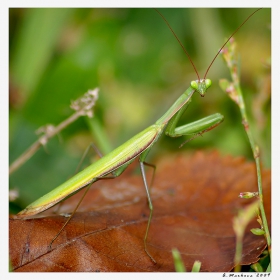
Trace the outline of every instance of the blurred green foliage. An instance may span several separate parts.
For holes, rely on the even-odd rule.
[[[100,95],[95,110],[95,119],[101,124],[103,139],[98,140],[88,120],[81,118],[64,130],[59,137],[54,138],[10,177],[10,187],[19,189],[20,197],[13,206],[24,207],[35,199],[57,186],[72,175],[83,152],[90,142],[96,142],[106,154],[108,147],[103,143],[111,143],[111,149],[115,148],[138,132],[156,121],[189,85],[191,80],[197,79],[194,70],[180,46],[160,16],[152,9],[108,9],[29,8],[23,9],[11,8],[9,28],[10,54],[9,58],[10,66],[10,164],[36,140],[35,130],[46,124],[57,124],[72,114],[69,104],[88,90],[96,87],[100,87]],[[270,25],[271,9],[263,9],[253,16],[238,32],[235,37],[240,55],[240,69],[243,92],[256,142],[260,145],[262,160],[266,166],[270,166],[270,60],[271,36]],[[243,21],[255,9],[189,9],[160,9],[189,53],[202,78],[209,64],[225,40]],[[186,123],[216,112],[222,113],[225,117],[223,124],[184,146],[183,150],[203,148],[219,149],[224,154],[242,155],[252,159],[251,151],[242,126],[238,108],[218,87],[218,79],[229,78],[229,73],[219,56],[207,75],[214,83],[203,99],[196,95],[180,123]],[[164,137],[155,147],[150,158],[170,152],[179,152],[178,147],[187,137],[175,139]]]

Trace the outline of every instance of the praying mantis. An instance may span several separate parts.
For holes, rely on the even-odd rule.
[[[190,86],[156,122],[133,137],[123,144],[68,180],[52,191],[37,200],[28,206],[23,210],[17,214],[17,218],[24,218],[38,214],[46,210],[65,199],[69,196],[85,187],[86,193],[92,183],[98,180],[120,176],[124,172],[128,165],[138,157],[142,176],[147,195],[149,205],[150,213],[144,238],[144,248],[147,254],[153,262],[156,262],[147,249],[147,240],[149,229],[153,214],[153,207],[148,184],[146,178],[144,167],[147,163],[146,158],[151,149],[158,139],[162,136],[163,132],[168,136],[173,137],[177,137],[188,134],[202,134],[212,129],[218,125],[223,121],[223,116],[217,113],[189,124],[176,127],[180,118],[187,108],[191,101],[193,94],[198,93],[203,97],[212,83],[210,79],[206,79],[208,72],[216,58],[225,44],[220,49],[209,66],[203,78],[201,79],[192,61],[191,62],[197,75],[197,80],[191,82]],[[72,216],[70,216],[64,226],[69,222]],[[185,52],[189,57],[188,53],[180,43]],[[50,242],[52,243],[58,235]],[[242,25],[249,19],[248,17]],[[234,32],[228,40],[233,36]],[[250,17],[257,11],[257,9]]]

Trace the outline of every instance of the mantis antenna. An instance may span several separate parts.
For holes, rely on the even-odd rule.
[[[208,72],[215,60],[224,47],[234,35],[250,18],[251,17],[257,12],[263,8],[260,8],[256,10],[244,20],[242,24],[238,27],[226,41],[219,50],[215,56],[207,69],[205,73],[204,78],[205,80],[207,73],[208,75]]]
[[[236,29],[222,46],[217,53],[211,62],[204,75],[203,79],[205,79],[211,67],[219,54],[228,42],[245,23],[257,12],[263,8],[260,8],[256,10],[246,18],[240,26]],[[199,81],[200,79],[200,78],[197,70],[189,54],[179,39],[170,25],[164,16],[155,8],[154,8],[156,11],[163,19],[173,34],[176,39],[179,43],[185,53],[186,54],[194,69],[198,78]]]
[[[155,8],[154,8],[156,11],[163,19],[167,25],[168,27],[171,31],[179,43],[183,50],[187,56],[193,67],[197,75],[199,81],[200,79],[200,78],[197,70],[189,54],[181,42],[172,28],[169,24],[165,17]]]

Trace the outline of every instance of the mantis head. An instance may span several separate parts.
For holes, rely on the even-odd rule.
[[[192,81],[191,83],[191,87],[195,90],[203,97],[204,97],[205,93],[210,86],[212,85],[212,81],[209,79],[199,79],[201,80]]]

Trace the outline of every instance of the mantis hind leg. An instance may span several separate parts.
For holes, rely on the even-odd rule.
[[[147,196],[150,212],[148,221],[144,238],[144,245],[145,251],[150,258],[155,264],[156,262],[149,252],[148,253],[147,246],[147,238],[153,213],[153,208],[152,201],[150,195],[149,189],[146,178],[144,167],[144,162],[141,162],[140,160],[140,167],[144,184],[146,190]]]
[[[150,194],[150,190],[148,186],[146,177],[144,165],[151,167],[153,167],[155,172],[155,166],[146,162],[145,163],[145,159],[150,150],[151,146],[150,148],[143,152],[141,155],[139,160],[140,164],[140,168],[144,184],[147,196],[150,212],[148,221],[144,238],[144,248],[146,253],[155,264],[156,262],[155,260],[148,251],[147,248],[147,239],[151,221],[152,219],[153,211],[153,207],[151,198]],[[153,172],[153,176],[154,178],[154,174]],[[152,180],[153,182],[153,177]]]
[[[93,183],[99,180],[112,179],[113,179],[121,175],[127,167],[131,162],[130,160],[129,162],[121,166],[116,170],[108,174],[113,174],[109,176],[104,175],[106,176],[102,177],[96,177],[91,180],[85,187],[86,187],[86,189],[83,195],[76,206],[74,210],[68,218],[62,227],[59,231],[51,241],[48,247],[49,247],[49,250],[51,250],[53,242],[54,242],[66,226],[69,223],[73,216],[76,212],[82,201],[88,192]]]
[[[66,226],[70,221],[80,205],[83,199],[89,190],[89,189],[91,185],[90,183],[86,188],[86,189],[82,197],[79,201],[74,210],[68,218],[67,220],[59,231],[55,236],[50,243],[48,247],[50,251],[53,243],[57,238]]]
[[[154,178],[156,170],[156,165],[146,162],[143,162],[144,165],[149,167],[153,168],[153,172],[151,180],[151,183],[149,185],[149,189],[150,191],[152,187],[154,182]]]

